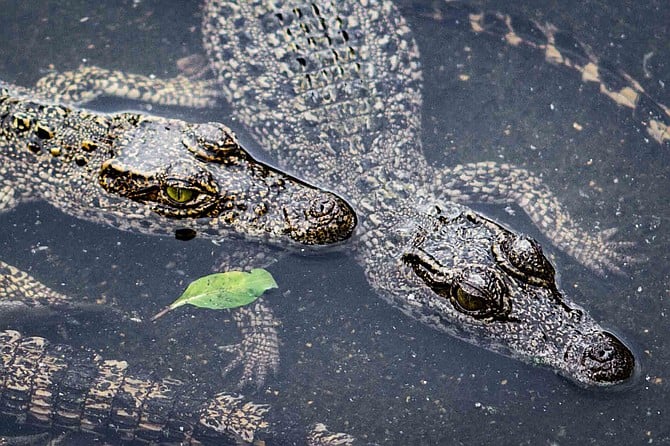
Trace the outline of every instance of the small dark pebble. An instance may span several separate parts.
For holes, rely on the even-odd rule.
[[[196,237],[197,233],[195,230],[188,228],[180,228],[175,231],[175,238],[178,240],[187,241],[192,239]]]

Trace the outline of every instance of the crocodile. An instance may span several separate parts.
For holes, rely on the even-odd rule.
[[[289,247],[331,244],[343,241],[351,235],[356,225],[356,215],[348,203],[333,193],[317,188],[256,159],[242,147],[229,127],[216,123],[195,124],[136,113],[101,114],[65,105],[35,91],[0,81],[0,211],[8,211],[24,201],[44,200],[63,212],[85,220],[107,224],[126,231],[191,238],[194,234],[213,239],[242,238]],[[78,302],[38,281],[30,275],[0,260],[0,306],[3,311],[30,308],[78,307]],[[234,365],[244,363],[248,368],[255,351],[277,344],[272,314],[260,302],[251,307],[241,309],[233,316],[245,338],[237,347],[246,360],[233,360]],[[21,375],[21,370],[5,363],[2,371],[4,412],[12,413],[11,392],[28,392],[15,398],[37,398],[40,389],[7,386]],[[221,395],[219,409],[238,407],[237,400]],[[31,359],[19,356],[32,350],[20,348],[10,355],[17,364]],[[75,373],[86,372],[87,368],[77,369],[76,361],[65,365]],[[169,391],[161,391],[157,398],[171,398]],[[184,403],[183,410],[195,408]],[[43,362],[45,354],[36,358]],[[120,407],[118,415],[127,409]]]
[[[352,202],[360,218],[360,234],[352,241],[354,256],[380,296],[403,312],[431,326],[479,346],[535,364],[543,364],[585,386],[618,384],[632,376],[637,366],[632,352],[612,333],[606,330],[559,288],[554,269],[537,241],[511,230],[465,206],[467,202],[517,203],[554,244],[597,273],[620,270],[618,263],[634,262],[634,258],[622,253],[630,243],[611,240],[612,229],[594,234],[581,228],[541,180],[528,171],[506,163],[480,162],[440,170],[430,167],[421,151],[420,127],[422,78],[418,50],[408,26],[392,2],[382,0],[362,2],[276,2],[250,1],[243,4],[222,0],[207,0],[204,7],[203,31],[205,52],[225,99],[234,109],[238,119],[263,146],[270,148],[283,167],[299,172],[305,178],[340,192]]]
[[[530,363],[546,366],[583,386],[611,386],[632,378],[638,366],[632,351],[617,336],[605,329],[558,286],[555,270],[538,242],[466,207],[468,202],[517,203],[555,245],[598,274],[620,271],[620,265],[636,260],[622,253],[630,244],[612,240],[612,229],[593,234],[580,227],[541,180],[528,171],[509,164],[479,162],[441,170],[432,168],[421,153],[420,128],[422,78],[418,50],[406,22],[393,4],[383,0],[360,2],[237,2],[207,0],[204,7],[203,29],[205,50],[219,90],[203,90],[179,77],[179,89],[174,91],[171,82],[90,67],[71,73],[54,73],[39,83],[42,90],[66,100],[87,100],[103,93],[162,103],[210,106],[222,98],[234,107],[237,118],[258,141],[275,155],[282,167],[297,172],[307,180],[339,192],[352,203],[359,217],[358,235],[350,241],[352,253],[378,295],[408,315],[459,338]],[[663,140],[664,115],[658,114],[653,120]],[[545,47],[560,51],[556,43]]]
[[[37,92],[0,82],[0,155],[3,161],[0,167],[0,211],[7,211],[24,201],[45,200],[61,211],[85,220],[107,224],[123,230],[156,235],[174,234],[179,238],[191,238],[198,232],[201,237],[213,239],[246,238],[282,245],[305,246],[340,242],[351,235],[356,224],[356,216],[349,204],[331,192],[321,190],[255,159],[239,143],[229,127],[216,123],[191,124],[178,120],[133,113],[103,115],[62,105]],[[7,307],[27,304],[31,306],[68,305],[72,300],[52,290],[0,260],[0,305]],[[241,330],[253,337],[251,325],[264,332],[249,342],[276,342],[272,324],[262,327],[257,321],[271,321],[271,315],[259,301],[254,310],[241,309],[236,318]]]
[[[598,274],[621,271],[620,266],[637,260],[623,253],[632,243],[612,240],[613,228],[593,234],[580,226],[541,180],[530,172],[507,163],[479,162],[439,170],[430,167],[421,152],[420,129],[422,76],[418,49],[405,20],[391,1],[341,2],[277,2],[206,0],[203,9],[203,45],[219,90],[192,85],[187,102],[207,106],[223,97],[235,110],[236,117],[263,147],[269,148],[282,167],[297,172],[309,181],[331,188],[351,200],[359,217],[359,234],[349,243],[368,280],[381,297],[410,316],[467,341],[536,364],[544,364],[583,385],[611,385],[630,379],[636,367],[633,354],[615,335],[601,327],[587,312],[569,299],[556,282],[555,271],[538,242],[526,235],[517,233],[465,206],[470,202],[517,203],[555,245]],[[185,90],[183,77],[178,78],[179,93],[171,100],[171,82],[94,67],[86,67],[70,72],[49,74],[37,84],[51,95],[81,101],[106,94],[176,105]],[[524,22],[536,39],[530,42],[552,53],[556,62],[562,41],[551,28],[540,28],[531,22]],[[480,17],[466,9],[461,18],[477,30],[495,30],[487,14]],[[597,70],[564,57],[565,65],[595,74]],[[495,16],[494,25],[514,26],[507,16]],[[661,114],[652,116],[656,130],[665,123]],[[628,94],[628,90],[608,91],[612,99]],[[538,34],[552,43],[540,46]]]

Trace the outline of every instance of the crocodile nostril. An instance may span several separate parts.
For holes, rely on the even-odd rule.
[[[611,360],[614,355],[614,351],[610,348],[601,347],[594,350],[588,353],[590,358],[602,363]]]
[[[585,348],[582,358],[582,363],[590,376],[596,383],[605,384],[611,384],[623,381],[631,377],[635,368],[635,360],[631,351],[618,339],[612,334],[605,332],[601,332],[596,335],[595,342]]]
[[[313,200],[308,211],[310,217],[319,218],[326,216],[337,213],[338,204],[334,198],[320,198]]]
[[[319,245],[334,243],[347,239],[353,234],[357,221],[355,211],[346,201],[330,193],[317,192],[306,194],[297,194],[293,207],[283,209],[286,223],[286,231],[292,239],[304,244]],[[303,202],[303,206],[294,205]]]

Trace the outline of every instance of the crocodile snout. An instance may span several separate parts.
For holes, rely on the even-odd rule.
[[[601,332],[594,335],[593,342],[588,345],[582,353],[581,362],[585,374],[596,384],[605,385],[616,384],[626,380],[633,375],[635,367],[635,359],[632,352],[618,339],[610,333],[606,332]]]
[[[636,367],[635,357],[629,348],[613,334],[602,330],[595,330],[591,332],[576,332],[576,336],[568,343],[564,358],[566,366],[565,374],[581,385],[592,387],[607,387],[620,384],[633,377]]]
[[[319,191],[314,197],[303,197],[305,206],[291,206],[284,209],[287,234],[294,240],[304,244],[321,245],[334,243],[345,240],[352,235],[357,223],[355,211],[346,201],[336,195]]]

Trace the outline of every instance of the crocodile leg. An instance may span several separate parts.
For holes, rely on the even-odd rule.
[[[436,196],[463,203],[516,204],[522,208],[540,230],[558,247],[589,268],[600,274],[604,274],[609,271],[621,274],[622,264],[638,261],[635,257],[623,254],[619,251],[633,245],[625,241],[614,241],[610,239],[616,230],[610,229],[602,230],[594,234],[587,231],[578,224],[545,184],[539,178],[528,171],[509,164],[500,164],[493,162],[480,162],[455,166],[447,170],[436,170],[433,176],[432,187]]]
[[[251,305],[242,307],[232,310],[232,316],[242,336],[242,340],[238,343],[219,347],[224,352],[233,354],[233,358],[222,370],[223,376],[227,375],[238,367],[242,367],[242,375],[239,383],[240,387],[252,384],[260,388],[269,373],[276,373],[280,363],[279,346],[279,340],[277,329],[279,322],[275,317],[271,309],[261,298]],[[218,271],[227,271],[236,269],[247,270],[254,268],[265,268],[276,261],[275,255],[268,246],[241,246],[220,258],[217,263],[219,267],[213,268]]]
[[[238,384],[239,388],[251,385],[258,387],[262,386],[267,376],[277,371],[280,361],[277,327],[280,323],[275,317],[270,307],[261,299],[257,299],[254,303],[230,310],[234,321],[242,337],[241,341],[226,345],[219,346],[219,350],[227,357],[232,356],[228,363],[222,366],[222,376],[227,376],[237,368],[241,368],[242,372]],[[214,272],[231,271],[238,270],[247,271],[254,268],[264,268],[275,262],[275,254],[268,246],[240,245],[228,250],[217,261],[217,267],[213,268]]]
[[[251,384],[261,388],[269,373],[276,373],[280,362],[278,333],[276,328],[279,324],[270,308],[259,298],[252,304],[231,310],[233,319],[243,338],[239,342],[218,347],[221,352],[232,357],[220,370],[223,377],[227,376],[234,370],[241,366],[242,372],[238,385],[239,389]]]
[[[277,371],[279,364],[279,341],[276,327],[278,323],[269,307],[259,299],[250,306],[241,307],[233,312],[233,317],[242,335],[242,339],[239,343],[220,347],[222,351],[235,354],[233,358],[222,370],[222,374],[225,376],[237,367],[242,367],[242,376],[239,383],[240,387],[250,384],[255,384],[258,388],[262,385],[267,375]]]
[[[211,107],[215,105],[220,95],[216,80],[193,80],[184,76],[179,76],[169,79],[162,79],[100,68],[95,66],[81,66],[77,70],[51,73],[40,79],[36,86],[36,90],[48,98],[68,104],[79,104],[87,102],[104,95],[148,102],[156,104],[200,108]]]
[[[71,299],[67,296],[46,286],[28,274],[11,265],[4,262],[0,261],[0,310],[5,311],[11,309],[23,308],[26,306],[43,308],[68,306],[72,305]]]

